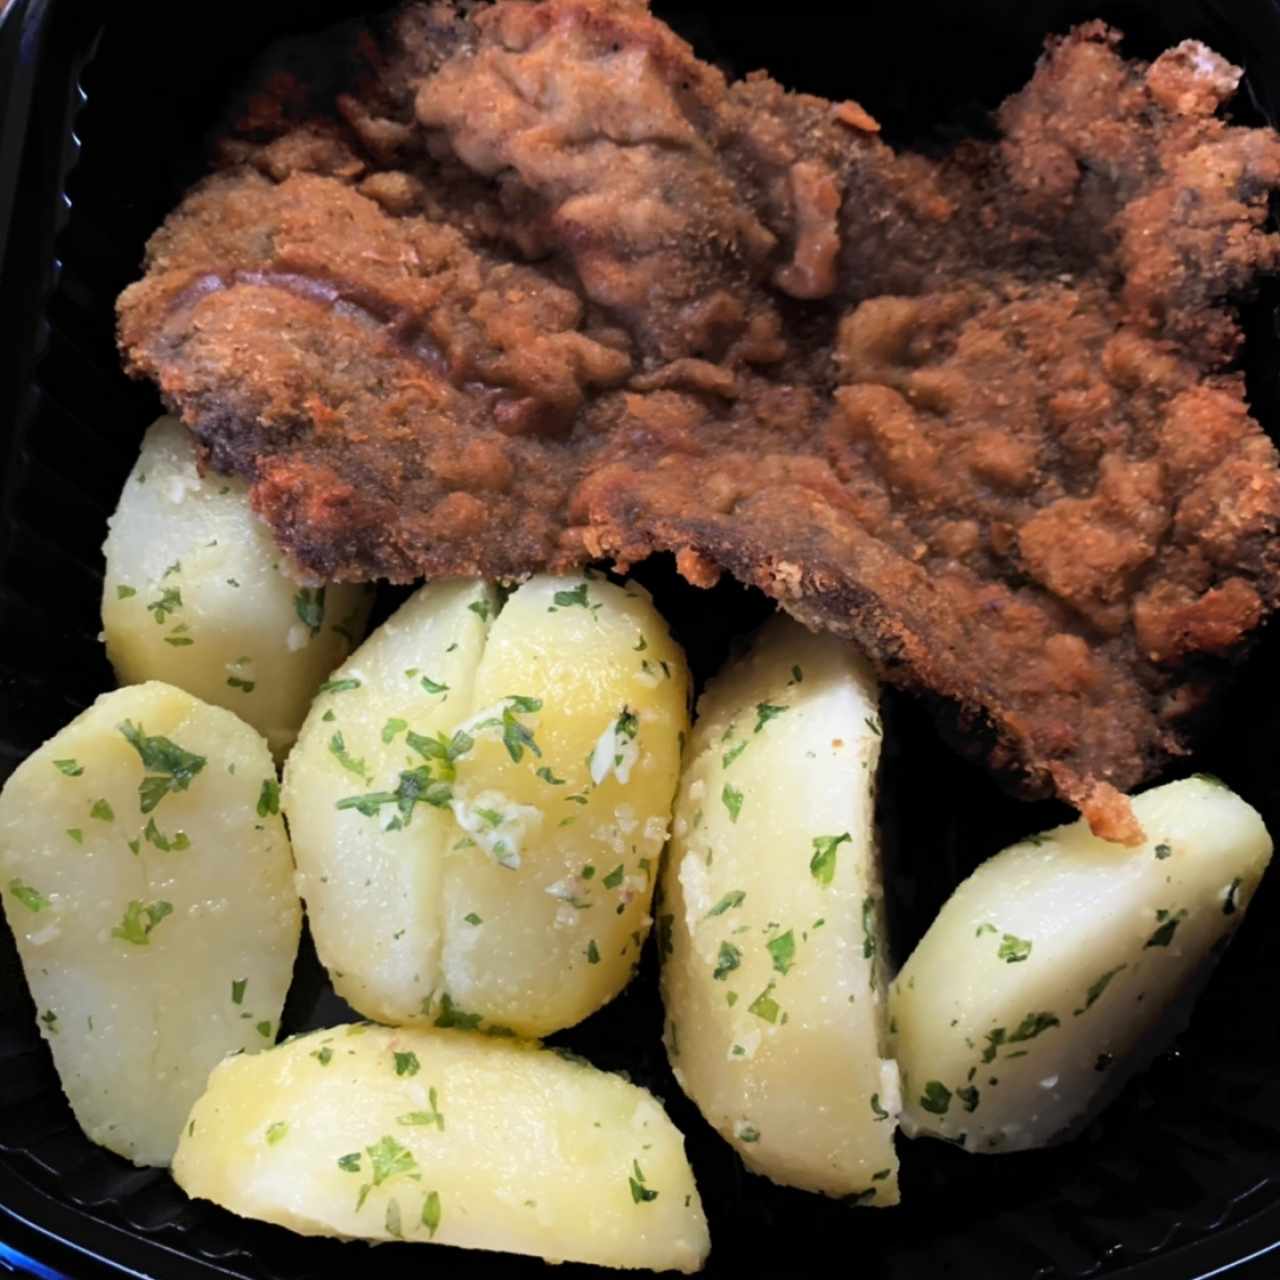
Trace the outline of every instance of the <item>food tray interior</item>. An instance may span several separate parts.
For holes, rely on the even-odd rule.
[[[16,181],[14,211],[1,279],[9,322],[0,364],[3,495],[0,518],[0,770],[3,774],[113,682],[97,636],[104,525],[158,400],[120,373],[113,342],[113,298],[136,275],[145,238],[203,167],[202,141],[225,91],[273,35],[316,27],[362,7],[332,3],[225,4],[212,11],[57,0],[43,6],[17,0],[3,20],[6,49],[20,26],[26,67],[39,70],[27,96],[15,71],[0,118],[0,188]],[[552,1038],[605,1068],[623,1070],[658,1094],[687,1138],[714,1239],[708,1274],[816,1275],[834,1249],[865,1277],[1045,1280],[1104,1275],[1195,1277],[1280,1242],[1280,932],[1273,923],[1280,901],[1273,872],[1203,998],[1190,1029],[1073,1144],[1047,1152],[980,1159],[935,1142],[902,1143],[902,1207],[873,1213],[780,1187],[747,1173],[678,1089],[664,1058],[652,944],[633,987],[582,1026]],[[805,13],[788,6],[726,9],[654,6],[706,56],[740,72],[764,64],[785,85],[863,102],[895,143],[931,147],[984,127],[984,112],[1029,75],[1042,36],[1088,17],[1105,16],[1130,33],[1126,51],[1146,57],[1186,36],[1202,36],[1251,72],[1235,112],[1255,120],[1280,101],[1280,19],[1268,4],[1161,3],[936,2],[900,4],[869,22],[851,5]],[[163,1171],[137,1169],[87,1142],[73,1122],[41,1039],[7,930],[0,939],[0,1205],[30,1226],[0,1217],[0,1233],[79,1276],[99,1264],[57,1252],[56,1236],[147,1276],[224,1275],[290,1280],[364,1262],[363,1246],[307,1240],[187,1200]],[[1062,810],[1013,802],[939,741],[924,707],[891,696],[881,793],[893,951],[902,960],[958,879],[1010,839],[1059,819]],[[1193,764],[1223,776],[1280,831],[1278,637],[1274,627],[1262,638]],[[769,611],[764,598],[725,582],[708,594],[683,584],[661,558],[638,570],[684,643],[700,680],[718,665],[732,641]],[[1273,297],[1250,304],[1246,365],[1255,414],[1275,434],[1277,347]],[[349,1017],[305,941],[281,1031],[291,1033]],[[379,1266],[445,1265],[452,1276],[542,1275],[539,1261],[452,1250],[428,1257],[391,1244],[377,1254]],[[567,1265],[557,1275],[596,1274],[597,1268]]]

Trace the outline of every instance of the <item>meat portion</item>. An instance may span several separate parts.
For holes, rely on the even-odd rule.
[[[957,738],[1025,792],[1067,798],[1109,839],[1136,837],[1124,792],[1184,749],[1188,728],[1226,663],[1280,598],[1280,468],[1230,366],[1241,339],[1230,301],[1278,263],[1280,242],[1264,229],[1268,194],[1280,185],[1280,138],[1217,118],[1240,73],[1193,41],[1146,65],[1121,58],[1116,33],[1092,23],[1051,44],[1029,85],[999,110],[1000,141],[964,144],[942,162],[890,151],[862,107],[788,93],[761,74],[731,84],[633,0],[500,0],[494,6],[417,4],[376,30],[350,29],[282,50],[236,106],[212,176],[191,192],[149,244],[146,276],[120,298],[120,340],[130,372],[151,377],[201,441],[212,466],[250,479],[256,504],[306,572],[344,580],[471,574],[510,578],[610,557],[622,566],[665,549],[694,583],[728,572],[767,591],[804,622],[859,641],[890,680],[936,697]]]

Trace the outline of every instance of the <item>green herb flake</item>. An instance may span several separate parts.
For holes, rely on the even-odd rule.
[[[477,926],[483,923],[482,918],[474,912],[470,912],[463,918],[466,922],[474,926]]]
[[[54,767],[60,772],[66,776],[71,777],[76,777],[81,776],[84,772],[84,767],[79,762],[72,758],[60,759],[52,761]]]
[[[317,1060],[321,1066],[325,1066],[329,1065],[333,1057],[333,1050],[327,1045],[320,1049],[312,1052],[311,1056]],[[357,1166],[358,1166],[359,1155],[356,1156]]]
[[[767,943],[767,949],[771,957],[774,970],[785,977],[794,963],[795,949],[795,941],[793,931],[789,930],[783,934]]]
[[[745,899],[746,895],[745,891],[739,890],[733,890],[725,894],[707,913],[707,919],[721,915],[729,910],[740,906]]]
[[[279,814],[280,786],[274,778],[267,778],[262,783],[256,809],[259,818]]]
[[[468,609],[474,613],[484,622],[488,622],[491,612],[491,608],[490,603],[486,600],[482,599],[473,602],[468,605]]]
[[[777,1023],[782,1010],[772,996],[775,984],[771,981],[765,989],[752,1002],[748,1007],[748,1012],[772,1024]]]
[[[312,638],[318,635],[323,623],[325,611],[325,587],[313,588],[303,587],[294,596],[294,606],[297,617],[307,628]]]
[[[873,959],[877,951],[877,937],[876,933],[877,919],[877,903],[873,897],[867,896],[862,903],[863,959]]]
[[[180,590],[176,587],[165,587],[158,599],[147,604],[146,609],[153,614],[154,621],[158,624],[162,624],[174,613],[183,607],[183,603]]]
[[[637,1161],[633,1161],[633,1172],[629,1179],[630,1190],[633,1202],[637,1204],[651,1202],[658,1197],[658,1192],[645,1186],[645,1177]]]
[[[411,1077],[417,1075],[420,1069],[420,1061],[413,1051],[394,1052],[395,1073],[399,1077]]]
[[[377,1143],[365,1149],[370,1161],[372,1186],[376,1187],[398,1176],[414,1178],[420,1176],[416,1160],[412,1153],[391,1135],[384,1135]]]
[[[390,1199],[386,1206],[384,1221],[386,1231],[392,1238],[402,1240],[404,1239],[400,1206],[398,1200]]]
[[[588,944],[585,954],[588,963],[597,965],[600,961],[600,954],[595,940],[591,939]]]
[[[124,600],[136,596],[137,590],[131,586],[120,584],[116,589],[117,600]]]
[[[976,1087],[968,1086],[956,1090],[955,1096],[960,1100],[966,1111],[972,1113],[977,1109],[980,1099],[980,1092]]]
[[[149,904],[144,904],[138,900],[131,900],[128,904],[120,924],[111,930],[112,936],[133,945],[149,945],[150,933],[174,910],[168,901],[159,901]]]
[[[336,1163],[339,1168],[347,1172],[360,1172],[362,1156],[360,1152],[353,1152],[339,1157]]]
[[[1159,926],[1152,934],[1144,945],[1144,949],[1159,947],[1167,947],[1172,940],[1179,924],[1187,915],[1186,909],[1182,909],[1175,913],[1169,910],[1160,909],[1156,913]]]
[[[256,1024],[256,1030],[263,1038],[269,1040],[273,1038],[272,1027],[272,1023],[266,1019]]]
[[[727,768],[744,752],[750,741],[745,739],[732,748],[722,756],[722,767]]]
[[[730,817],[730,821],[736,824],[740,814],[743,802],[743,792],[726,782],[723,787],[721,799]]]
[[[349,677],[338,679],[330,679],[321,684],[317,690],[317,696],[328,693],[335,694],[354,690],[362,687],[362,683],[358,678]]]
[[[1127,967],[1124,963],[1102,974],[1087,990],[1084,1006],[1073,1011],[1073,1016],[1079,1016],[1092,1006],[1103,994],[1114,977]]]
[[[997,958],[1011,964],[1026,961],[1031,953],[1033,944],[1031,940],[1021,939],[1012,934],[1004,933],[997,954]]]
[[[1042,1011],[1028,1014],[1014,1031],[1008,1035],[1008,1043],[1016,1043],[1025,1041],[1035,1038],[1048,1029],[1059,1026],[1060,1022],[1057,1016],[1050,1012]]]
[[[588,608],[588,584],[584,582],[579,584],[570,590],[555,592],[553,596],[554,607],[547,611],[552,612],[557,608],[578,607]]]
[[[769,721],[781,715],[790,708],[786,705],[774,705],[762,702],[756,705],[757,719],[753,732],[757,734],[766,726]]]
[[[625,875],[624,864],[620,864],[602,878],[602,885],[608,889],[617,889],[622,883]]]
[[[232,1002],[236,1005],[242,1005],[244,996],[248,983],[248,978],[235,980],[231,981],[231,996]]]
[[[793,665],[791,669],[791,679],[789,683],[794,684],[798,684],[803,682],[804,676],[801,666]]]
[[[449,994],[445,993],[441,998],[441,1010],[434,1023],[436,1027],[466,1030],[473,1030],[478,1028],[482,1019],[482,1015],[468,1013],[454,1004]]]
[[[167,794],[187,790],[196,776],[203,770],[207,762],[206,758],[187,751],[163,736],[147,736],[142,726],[126,720],[117,726],[118,730],[135,749],[148,773],[139,785],[141,813],[150,814]]]
[[[238,676],[233,675],[228,677],[226,682],[229,687],[240,690],[247,694],[252,693],[256,686],[255,682]]]
[[[837,859],[837,849],[843,842],[853,842],[850,833],[843,833],[837,836],[822,836],[814,838],[812,842],[814,851],[810,861],[810,871],[817,882],[824,887],[829,886],[833,883]]]
[[[421,1214],[421,1224],[428,1229],[429,1238],[434,1238],[442,1220],[442,1212],[441,1201],[438,1191],[432,1190],[426,1195]]]
[[[728,942],[721,942],[716,965],[712,977],[717,980],[726,980],[729,973],[739,968],[741,961],[741,950],[736,946]]]
[[[890,1119],[890,1113],[881,1105],[880,1098],[878,1093],[872,1093],[870,1101],[870,1105],[874,1118],[877,1122]]]
[[[370,781],[370,776],[367,764],[364,760],[353,757],[347,749],[343,735],[339,730],[333,734],[330,740],[328,749],[342,767],[359,778],[366,783]]]
[[[1154,855],[1157,860],[1164,860],[1171,856],[1173,851],[1171,846],[1167,843],[1157,843],[1154,849]]]
[[[430,694],[436,695],[448,693],[451,687],[447,684],[436,682],[429,677],[423,676],[420,681],[421,686]]]
[[[34,888],[24,883],[21,879],[16,878],[9,881],[8,887],[9,893],[31,912],[37,913],[49,908],[50,900]]]
[[[143,838],[154,847],[163,852],[175,851],[180,852],[190,848],[191,844],[190,839],[185,832],[178,831],[172,837],[166,836],[157,825],[154,817],[150,817],[143,832]]]
[[[382,729],[382,740],[384,744],[390,744],[398,734],[405,731],[409,726],[406,720],[398,718],[390,718]]]
[[[953,1093],[941,1082],[934,1080],[926,1083],[924,1091],[919,1100],[919,1104],[924,1110],[937,1115],[947,1115]]]
[[[998,932],[995,925],[988,922],[978,926],[975,932],[975,937],[979,938],[988,933],[993,934]]]
[[[548,784],[557,786],[565,784],[565,779],[556,776],[549,766],[541,766],[536,771],[536,776]]]
[[[266,1131],[266,1141],[268,1145],[276,1145],[286,1136],[289,1128],[287,1122],[278,1121],[271,1124]]]

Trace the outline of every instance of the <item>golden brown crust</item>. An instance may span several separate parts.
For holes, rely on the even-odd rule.
[[[202,442],[213,465],[251,479],[255,502],[305,569],[324,577],[517,576],[609,556],[624,564],[667,549],[690,581],[709,586],[724,570],[767,591],[805,623],[856,639],[890,679],[939,698],[972,746],[1025,791],[1066,797],[1109,839],[1137,836],[1122,795],[1185,746],[1186,719],[1280,594],[1280,468],[1229,367],[1241,338],[1228,302],[1280,256],[1264,226],[1267,194],[1280,185],[1280,141],[1268,131],[1230,127],[1214,114],[1239,74],[1205,47],[1187,43],[1147,66],[1122,59],[1114,32],[1093,23],[1053,42],[1030,84],[1000,109],[1001,141],[967,144],[941,163],[891,152],[861,108],[787,93],[761,74],[730,84],[639,4],[611,0],[505,0],[493,6],[411,5],[383,31],[348,31],[285,51],[245,96],[220,147],[223,168],[191,193],[149,244],[146,276],[120,298],[120,340],[131,373],[153,377]]]

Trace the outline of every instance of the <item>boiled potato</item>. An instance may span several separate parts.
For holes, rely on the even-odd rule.
[[[317,698],[285,767],[283,795],[297,862],[298,890],[306,902],[312,935],[337,992],[358,1011],[381,1022],[400,1023],[422,1016],[437,987],[443,946],[442,883],[448,852],[460,838],[447,807],[414,800],[416,794],[432,797],[425,780],[428,768],[438,772],[441,762],[424,756],[410,745],[451,731],[470,709],[476,670],[496,605],[494,589],[484,584],[446,580],[420,589],[335,673]]]
[[[303,586],[288,576],[286,563],[268,528],[251,512],[246,484],[238,478],[198,474],[192,437],[175,418],[162,417],[150,429],[109,524],[102,612],[106,650],[121,684],[163,679],[213,704],[227,707],[264,734],[278,756],[292,743],[317,686],[362,637],[372,589],[353,585]]]
[[[881,744],[877,682],[857,653],[831,636],[815,636],[781,615],[766,625],[751,651],[715,679],[702,699],[680,791],[659,916],[668,1054],[678,1080],[706,1117],[754,1169],[779,1182],[879,1206],[898,1203],[897,1168],[893,1137],[899,1103],[896,1068],[885,1052],[882,893],[874,827],[874,781]]]
[[[620,1078],[531,1045],[477,1035],[356,1025],[315,1032],[253,1057],[229,1058],[213,1071],[207,1091],[195,1105],[174,1161],[174,1177],[189,1195],[304,1234],[451,1244],[617,1267],[695,1272],[708,1254],[708,1230],[681,1136],[652,1095]]]
[[[500,613],[491,587],[446,581],[422,589],[341,668],[317,701],[285,769],[285,805],[318,952],[340,993],[360,1012],[384,1022],[493,1027],[538,1037],[582,1020],[626,985],[650,925],[649,906],[679,768],[689,680],[683,657],[644,591],[598,579],[538,577],[517,589]]]
[[[140,1164],[168,1164],[188,1111],[215,1063],[232,1051],[261,1049],[274,1041],[297,950],[301,912],[292,881],[291,855],[279,809],[274,764],[262,738],[230,713],[165,684],[145,683],[107,694],[20,765],[0,792],[0,889],[45,1037],[76,1118],[91,1139]]]
[[[1198,776],[1147,791],[1132,802],[1148,842],[1133,850],[1096,839],[1081,820],[1011,846],[985,863],[955,891],[895,981],[891,1001],[896,1050],[902,1070],[905,1132],[945,1138],[976,1152],[1005,1152],[1040,1146],[1076,1127],[1159,1028],[1162,1018],[1238,924],[1269,860],[1273,845],[1257,812],[1215,779]]]

